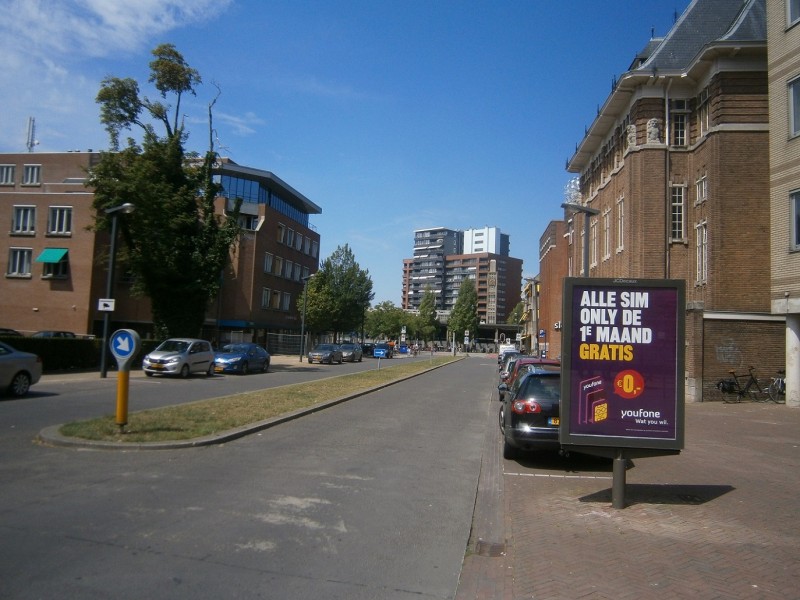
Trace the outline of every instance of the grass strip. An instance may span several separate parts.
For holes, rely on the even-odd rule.
[[[404,362],[394,366],[296,384],[276,387],[216,398],[130,413],[128,423],[122,432],[115,422],[115,415],[109,415],[89,420],[64,424],[59,430],[62,436],[98,441],[139,443],[178,441],[213,435],[303,409],[405,378],[454,361],[458,357],[442,356],[426,361]]]

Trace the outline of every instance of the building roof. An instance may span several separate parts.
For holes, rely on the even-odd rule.
[[[307,214],[321,214],[323,209],[271,172],[239,165],[228,158],[219,158],[220,167],[214,169],[215,174],[238,175],[250,180],[255,180],[276,192],[286,202]]]
[[[642,51],[637,54],[628,71],[619,78],[614,88],[567,165],[568,172],[581,172],[589,163],[627,108],[636,89],[646,84],[656,84],[660,78],[675,77],[691,77],[707,67],[707,62],[722,54],[736,54],[748,47],[765,49],[767,39],[766,0],[693,0],[665,37],[651,39]]]

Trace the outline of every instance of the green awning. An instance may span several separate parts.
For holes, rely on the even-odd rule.
[[[69,250],[65,248],[45,248],[36,259],[35,262],[48,263],[57,263],[61,262]]]

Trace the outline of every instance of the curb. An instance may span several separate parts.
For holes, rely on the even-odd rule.
[[[63,424],[50,426],[40,431],[36,438],[37,442],[50,446],[103,450],[164,450],[192,448],[224,443],[230,441],[315,413],[347,401],[376,391],[460,361],[467,357],[462,356],[451,362],[431,367],[416,373],[376,386],[320,403],[316,405],[260,421],[220,433],[187,440],[179,440],[164,442],[150,442],[130,443],[86,440],[62,435],[59,431]]]

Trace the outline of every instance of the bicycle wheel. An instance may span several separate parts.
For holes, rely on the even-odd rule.
[[[783,380],[776,378],[771,381],[768,390],[768,394],[771,401],[775,403],[785,403],[785,390],[783,386]]]
[[[768,385],[766,381],[754,380],[749,388],[748,392],[753,402],[766,402],[770,400],[770,397],[768,391]]]

